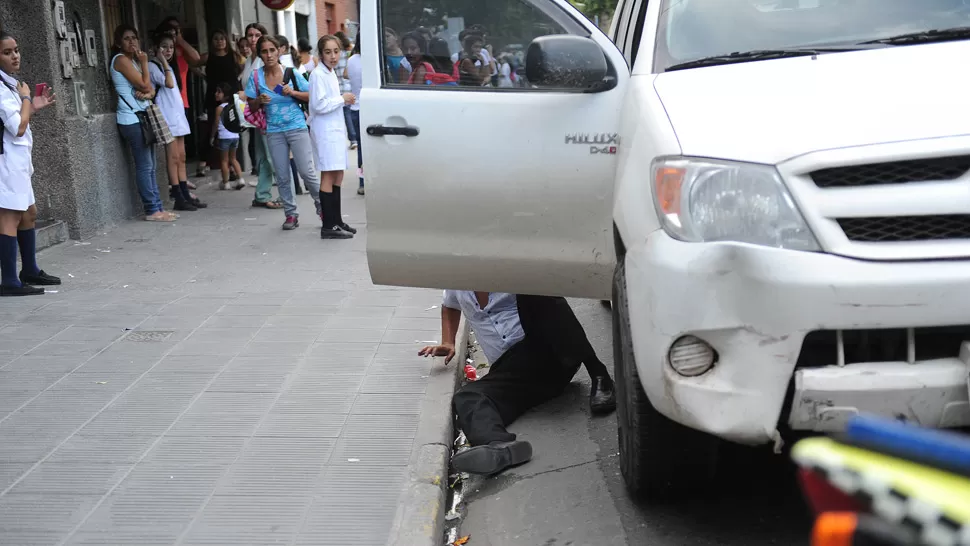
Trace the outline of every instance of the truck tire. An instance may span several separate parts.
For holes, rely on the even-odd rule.
[[[634,499],[647,502],[665,501],[696,490],[701,486],[710,485],[716,473],[719,440],[715,437],[691,429],[669,419],[653,408],[645,393],[636,369],[628,311],[629,303],[626,291],[625,265],[622,256],[616,268],[613,285],[613,343],[618,405],[617,412],[619,453],[621,470],[627,489]]]

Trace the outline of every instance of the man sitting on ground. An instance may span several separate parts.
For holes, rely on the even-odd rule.
[[[591,377],[590,406],[593,413],[613,412],[616,404],[612,380],[605,366],[597,357],[580,323],[564,298],[481,292],[447,290],[442,305],[442,345],[424,347],[420,352],[421,356],[444,356],[448,362],[455,356],[455,341],[461,315],[465,315],[490,365],[489,373],[477,381],[468,383],[454,395],[453,406],[459,424],[472,447],[453,456],[453,464],[458,471],[490,475],[531,460],[532,448],[528,441],[519,440],[505,428],[527,410],[560,395],[583,363]]]

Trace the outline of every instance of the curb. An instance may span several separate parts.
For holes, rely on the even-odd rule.
[[[462,316],[456,340],[456,356],[450,365],[443,366],[440,358],[435,359],[427,390],[421,404],[421,418],[415,438],[409,466],[408,478],[400,498],[387,546],[440,546],[443,540],[449,465],[454,435],[451,401],[464,367],[469,336],[467,323]]]

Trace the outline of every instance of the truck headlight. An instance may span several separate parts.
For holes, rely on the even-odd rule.
[[[819,251],[820,247],[774,167],[757,164],[680,157],[656,159],[652,164],[654,202],[664,230],[675,239],[692,242],[730,241],[802,251]]]

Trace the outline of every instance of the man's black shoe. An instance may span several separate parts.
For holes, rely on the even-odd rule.
[[[0,286],[0,297],[13,297],[20,296],[43,295],[45,292],[44,288],[36,287],[25,284],[19,287],[5,286]]]
[[[615,411],[616,407],[616,398],[613,380],[608,376],[593,376],[591,379],[591,386],[589,398],[590,411],[595,414],[603,414]]]
[[[47,274],[42,270],[35,275],[28,274],[22,271],[21,272],[19,277],[22,284],[26,285],[47,286],[61,285],[61,279],[57,277]]]
[[[341,223],[339,227],[345,231],[346,231],[352,234],[356,234],[357,233],[357,229],[352,227],[345,223]]]
[[[492,442],[487,445],[474,446],[453,456],[452,463],[456,470],[473,474],[492,475],[499,473],[508,468],[528,462],[532,457],[532,446],[528,441],[516,440],[509,442]]]

